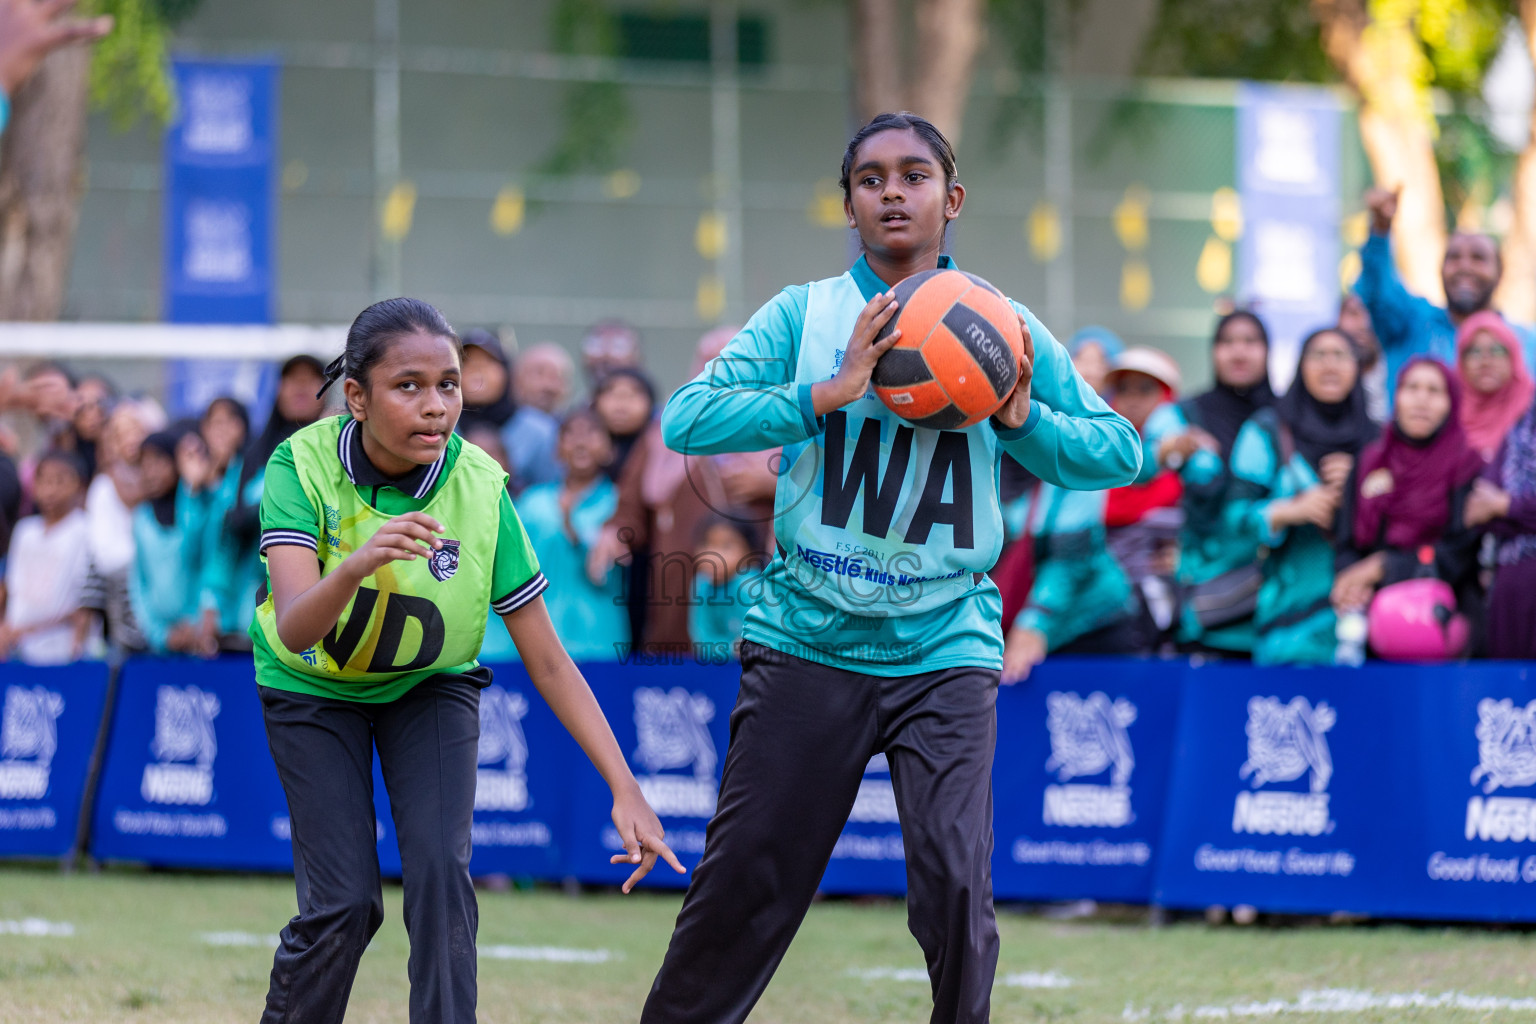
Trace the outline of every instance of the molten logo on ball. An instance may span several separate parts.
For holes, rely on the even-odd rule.
[[[900,328],[901,338],[879,360],[871,377],[875,392],[890,410],[917,426],[938,429],[962,429],[986,419],[1001,407],[1017,384],[1023,352],[1023,337],[1013,305],[995,288],[981,278],[947,268],[916,274],[895,285],[898,310],[876,339]]]

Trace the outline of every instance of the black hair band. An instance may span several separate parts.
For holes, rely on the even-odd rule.
[[[328,364],[323,371],[324,377],[324,384],[316,395],[316,399],[322,398],[335,381],[343,376],[345,371],[345,352]]]

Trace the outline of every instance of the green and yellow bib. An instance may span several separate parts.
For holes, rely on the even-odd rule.
[[[298,654],[287,649],[278,636],[273,598],[269,591],[257,612],[252,630],[258,681],[266,686],[373,703],[395,699],[429,675],[473,670],[484,637],[498,537],[498,511],[506,474],[491,458],[473,445],[464,445],[423,511],[444,525],[443,546],[426,558],[390,561],[363,581],[334,628],[316,645]],[[321,528],[317,549],[323,577],[369,540],[392,517],[373,508],[362,498],[337,455],[344,418],[331,417],[296,432],[289,441],[302,488],[313,504]]]

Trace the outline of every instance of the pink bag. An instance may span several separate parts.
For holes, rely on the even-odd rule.
[[[1418,577],[1389,585],[1377,591],[1369,610],[1369,644],[1374,653],[1385,660],[1405,662],[1445,662],[1459,657],[1465,652],[1470,636],[1470,627],[1465,617],[1458,613],[1454,591],[1445,581],[1431,577]]]

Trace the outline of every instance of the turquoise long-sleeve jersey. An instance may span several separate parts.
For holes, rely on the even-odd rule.
[[[890,412],[872,391],[842,409],[817,417],[811,399],[812,385],[835,376],[859,312],[886,287],[862,258],[843,276],[786,289],[761,308],[715,360],[671,397],[662,416],[662,431],[668,447],[690,454],[757,451],[782,446],[775,509],[776,554],[744,599],[753,602],[742,629],[745,639],[836,667],[890,677],[952,666],[1001,667],[1001,602],[996,587],[981,574],[994,565],[1004,537],[996,479],[1005,452],[1047,483],[1097,491],[1130,483],[1141,469],[1141,443],[1130,424],[1107,407],[1076,373],[1064,349],[1026,307],[1015,304],[1030,326],[1036,353],[1028,418],[1015,430],[995,430],[989,420],[960,431],[914,427]]]

